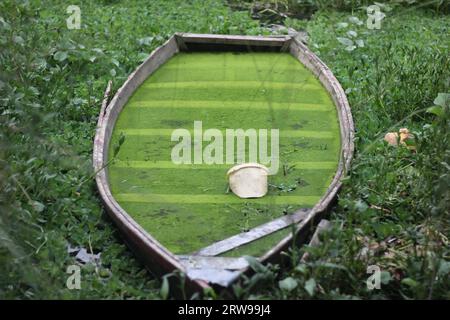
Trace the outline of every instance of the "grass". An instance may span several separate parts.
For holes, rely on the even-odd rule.
[[[110,220],[104,216],[92,180],[82,184],[92,173],[90,159],[98,109],[107,81],[112,77],[115,91],[149,52],[176,31],[234,34],[268,34],[267,29],[250,19],[247,12],[231,12],[222,1],[158,1],[130,0],[125,4],[108,1],[82,3],[82,30],[68,30],[65,23],[67,2],[61,1],[7,1],[0,2],[0,220],[0,266],[0,297],[13,299],[68,298],[159,298],[160,280],[148,273],[123,244]],[[431,106],[438,93],[449,92],[449,52],[447,36],[450,25],[450,18],[433,10],[405,10],[399,7],[388,13],[379,30],[365,29],[366,12],[354,7],[352,12],[319,11],[308,21],[286,20],[292,26],[306,28],[310,34],[310,48],[320,56],[332,70],[348,93],[357,129],[357,151],[350,175],[329,218],[335,227],[322,237],[322,245],[315,248],[295,248],[285,255],[290,262],[283,266],[262,267],[252,262],[259,275],[244,280],[231,291],[239,298],[315,298],[350,299],[354,298],[448,299],[449,281],[449,146],[448,108],[442,108],[441,116],[421,111]],[[82,269],[81,290],[69,290],[65,287],[67,266],[76,262],[67,250],[68,243],[101,254],[101,265],[86,264]],[[387,146],[381,141],[385,132],[405,126],[415,133],[417,153]],[[378,265],[383,272],[381,290],[368,290],[366,284],[368,265]],[[350,50],[337,39],[363,40],[364,46]],[[310,259],[303,263],[298,259],[307,250]],[[357,15],[362,25],[348,18]]]
[[[110,158],[121,136],[126,137],[120,151],[108,169],[113,195],[134,219],[167,248],[176,254],[187,254],[271,220],[300,207],[312,207],[325,192],[334,175],[339,157],[339,132],[337,116],[332,100],[316,78],[291,55],[276,53],[181,53],[172,58],[142,84],[132,96],[117,120],[110,149]],[[260,199],[240,199],[228,191],[226,173],[232,165],[176,165],[171,162],[171,150],[179,141],[172,142],[170,138],[173,131],[179,128],[192,129],[195,121],[202,121],[203,131],[212,128],[221,130],[230,129],[280,129],[280,166],[295,166],[287,173],[280,167],[277,174],[269,177],[270,188],[267,196]],[[241,254],[260,256],[277,242],[255,241],[250,251],[240,250]],[[275,186],[291,186],[283,192]],[[220,158],[225,159],[225,149]],[[203,142],[203,149],[209,143]],[[252,214],[242,214],[246,210]]]

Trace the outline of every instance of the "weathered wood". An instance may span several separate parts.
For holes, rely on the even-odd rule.
[[[180,51],[187,51],[188,49],[185,43],[185,41],[183,37],[178,33],[176,33],[175,36],[176,41]]]
[[[137,87],[160,66],[180,50],[188,50],[189,43],[198,44],[207,44],[264,47],[288,51],[317,76],[320,81],[329,92],[335,104],[339,116],[342,150],[338,168],[331,184],[319,202],[307,212],[300,210],[294,214],[302,218],[295,222],[296,226],[296,241],[303,240],[308,231],[319,221],[321,216],[334,200],[342,184],[341,180],[349,168],[354,150],[354,127],[350,109],[345,93],[337,80],[327,66],[301,42],[288,36],[277,36],[269,37],[201,34],[179,33],[168,40],[165,44],[153,51],[150,55],[128,78],[121,88],[117,92],[109,104],[103,103],[100,113],[94,144],[93,159],[94,169],[99,172],[96,176],[96,182],[101,199],[108,213],[117,225],[129,245],[144,261],[152,270],[162,274],[171,272],[177,269],[187,274],[187,285],[193,290],[202,290],[208,287],[211,282],[227,287],[244,272],[249,272],[249,267],[240,260],[229,260],[224,258],[195,256],[186,257],[174,255],[149,234],[126,213],[112,196],[108,180],[107,168],[101,169],[106,165],[110,140],[115,123],[123,107]],[[291,233],[274,247],[270,249],[259,259],[263,262],[276,260],[281,252],[286,249],[295,240]],[[246,238],[241,235],[234,236],[240,239]]]
[[[285,43],[291,39],[289,36],[273,37],[250,36],[234,35],[224,35],[202,34],[181,33],[177,34],[183,39],[185,43],[193,43],[218,44],[241,45],[278,47],[282,47]]]
[[[112,87],[112,82],[113,81],[109,80],[104,94],[104,98],[103,98],[99,116],[98,121],[98,128],[101,124],[101,121],[103,121],[104,117],[111,93]]]
[[[219,285],[222,287],[227,287],[238,279],[242,273],[241,271],[233,271],[225,269],[221,269],[211,268],[206,267],[201,269],[188,269],[185,271],[187,278],[195,281],[199,281],[206,282],[213,285]]]
[[[286,52],[290,50],[291,42],[293,41],[291,37],[290,39],[286,40],[282,46],[280,50],[282,52]]]
[[[231,250],[259,239],[287,227],[300,221],[305,217],[310,210],[308,209],[302,209],[293,214],[281,217],[256,227],[247,231],[217,242],[200,250],[193,254],[203,256],[216,256]]]
[[[235,270],[239,270],[247,267],[248,263],[245,259],[241,257],[237,258],[227,257],[216,257],[193,255],[177,255],[183,265],[187,268],[197,269],[208,268],[218,269]]]

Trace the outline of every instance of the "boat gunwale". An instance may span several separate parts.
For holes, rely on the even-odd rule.
[[[336,172],[333,179],[324,195],[302,220],[296,226],[295,242],[303,242],[310,228],[319,223],[321,217],[332,203],[342,185],[341,180],[349,169],[354,150],[354,125],[348,100],[342,87],[329,68],[310,50],[299,40],[290,36],[245,36],[183,33],[176,33],[161,46],[155,49],[143,63],[132,72],[108,104],[106,99],[102,102],[94,141],[93,164],[96,175],[95,179],[100,197],[109,215],[119,228],[129,246],[143,259],[147,266],[151,265],[153,270],[161,274],[167,273],[178,270],[184,273],[188,271],[182,260],[167,249],[137,223],[119,204],[114,198],[110,189],[108,175],[108,151],[113,129],[118,116],[128,100],[134,92],[148,77],[173,56],[179,52],[188,50],[187,43],[198,43],[254,46],[279,47],[281,52],[288,52],[316,76],[331,96],[338,114],[341,139],[341,153]],[[288,248],[295,241],[292,232],[258,259],[262,262],[277,261],[280,257],[280,253]],[[204,280],[186,277],[188,287],[195,291],[200,291],[212,285]],[[249,266],[238,271],[242,273],[250,272]],[[109,84],[107,91],[111,89]],[[297,212],[303,209],[299,207]]]

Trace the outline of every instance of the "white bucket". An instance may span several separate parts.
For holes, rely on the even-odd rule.
[[[241,198],[258,198],[262,197],[267,194],[268,188],[268,168],[263,165],[256,163],[246,163],[233,166],[227,173],[230,188],[234,194]]]

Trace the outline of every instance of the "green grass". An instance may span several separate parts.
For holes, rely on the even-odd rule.
[[[167,248],[176,254],[187,254],[290,212],[295,208],[312,207],[325,192],[336,171],[340,150],[339,130],[336,110],[329,95],[314,75],[289,54],[270,53],[180,53],[164,64],[138,88],[123,109],[116,123],[110,148],[110,158],[121,136],[126,137],[117,156],[108,168],[112,194],[134,219]],[[269,177],[270,189],[266,197],[259,199],[241,199],[229,192],[226,173],[232,164],[216,165],[203,164],[191,165],[176,165],[171,162],[171,150],[179,141],[172,142],[170,138],[173,131],[179,128],[192,129],[195,121],[202,121],[203,131],[212,128],[221,130],[230,129],[280,129],[280,167],[277,174]],[[244,254],[261,255],[275,245],[277,241],[256,241],[251,247],[251,251],[239,250]],[[282,192],[274,186],[287,186],[286,191]],[[244,210],[253,210],[252,216],[243,214]],[[291,167],[288,173],[283,166]],[[248,144],[245,152],[248,158]]]
[[[117,229],[104,214],[92,180],[91,155],[93,138],[101,99],[108,80],[113,78],[116,91],[146,55],[176,31],[233,34],[267,34],[268,30],[249,18],[248,12],[231,12],[222,1],[148,1],[144,0],[81,2],[83,29],[67,30],[65,8],[74,1],[7,1],[0,1],[0,267],[0,297],[9,299],[78,298],[159,299],[160,280],[148,273],[117,235]],[[319,11],[308,21],[288,19],[290,26],[306,28],[311,36],[309,47],[325,61],[347,91],[355,120],[357,152],[350,175],[339,196],[338,203],[329,216],[336,227],[322,237],[323,244],[316,248],[296,248],[283,255],[289,263],[283,266],[258,269],[258,276],[243,280],[243,284],[232,289],[234,295],[241,298],[416,299],[449,299],[449,185],[450,141],[448,109],[441,118],[421,111],[399,124],[400,120],[414,112],[431,106],[439,92],[449,92],[449,17],[435,11],[395,9],[387,14],[379,30],[365,29],[366,12],[355,7],[347,12]],[[68,290],[65,285],[67,279],[66,268],[76,261],[67,251],[67,244],[102,253],[99,266],[89,264],[82,267],[81,290]],[[387,132],[405,126],[417,136],[417,153],[386,146],[380,138]],[[383,272],[383,283],[380,290],[366,290],[367,265],[379,265]],[[347,31],[357,31],[356,39],[363,40],[365,45],[349,52],[336,38],[349,37]],[[250,220],[270,213],[255,214],[256,207],[250,206],[242,211]],[[148,123],[154,128],[167,128],[172,122]],[[314,122],[321,131],[327,122],[318,117]],[[285,105],[273,103],[274,112],[280,115]],[[307,250],[311,258],[301,264],[299,258]],[[364,23],[359,26],[349,20],[353,14]],[[296,105],[303,112],[311,112],[311,107],[307,105]],[[291,123],[296,131],[308,123]],[[192,77],[198,76],[202,71],[191,70]]]

